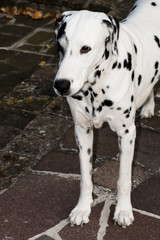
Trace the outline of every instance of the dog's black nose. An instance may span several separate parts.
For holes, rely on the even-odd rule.
[[[68,91],[70,87],[70,81],[66,79],[58,79],[60,80],[56,80],[54,84],[54,88],[62,95],[68,92]]]

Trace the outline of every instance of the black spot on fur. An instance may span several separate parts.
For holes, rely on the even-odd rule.
[[[101,71],[99,70],[97,70],[94,75],[94,77],[98,77],[98,79],[101,75]]]
[[[151,4],[152,6],[156,6],[158,5],[154,2],[152,2]]]
[[[88,96],[88,92],[89,93],[87,89],[86,91],[82,93],[86,96]]]
[[[160,39],[156,36],[154,36],[154,39],[160,49]]]
[[[85,107],[85,110],[88,114],[89,112],[89,111],[87,107]]]
[[[121,107],[118,107],[117,109],[118,111],[121,110]]]
[[[109,56],[110,53],[108,49],[107,50],[107,45],[110,40],[110,37],[107,37],[105,40],[105,49],[104,53],[102,57],[105,56],[106,61],[107,60]],[[108,22],[108,21],[107,20],[107,22]]]
[[[91,83],[92,86],[96,84],[96,80],[93,80],[95,81]]]
[[[134,100],[134,96],[132,94],[131,98],[131,102],[135,101]]]
[[[137,53],[137,47],[134,43],[134,48],[136,55]]]
[[[97,93],[93,92],[94,97],[97,97],[99,95]]]
[[[157,60],[155,64],[155,69],[158,69],[159,65],[159,62]]]
[[[141,83],[142,77],[140,74],[138,77],[138,87]]]
[[[121,67],[121,63],[118,64],[118,69],[122,68]]]
[[[154,76],[151,81],[151,83],[153,83],[155,78]]]
[[[105,90],[103,89],[102,88],[102,93],[105,94]]]
[[[123,63],[123,67],[126,68],[130,71],[132,68],[132,57],[130,53],[127,53],[127,59],[125,59]]]
[[[131,77],[132,81],[134,81],[134,77],[135,75],[133,70]]]
[[[111,107],[113,104],[114,103],[110,100],[106,100],[108,99],[104,100],[102,103],[102,107],[103,106]]]
[[[100,105],[97,109],[98,112],[101,112],[102,110],[102,106]]]
[[[117,64],[117,61],[113,64],[112,69],[116,68]]]
[[[93,91],[92,87],[90,87],[87,89],[91,92],[93,92]]]
[[[73,98],[80,101],[82,100],[82,96],[78,95],[73,95],[72,98]]]
[[[66,23],[65,21],[60,28],[58,32],[57,40],[58,39],[60,39],[65,33],[65,29],[67,24]]]
[[[106,48],[105,51],[104,55],[106,60],[107,60],[109,56],[109,52]]]
[[[91,149],[89,147],[87,151],[88,155],[92,154],[91,153]]]
[[[124,124],[121,126],[126,127],[126,125]]]
[[[134,142],[131,140],[130,143],[131,144]]]
[[[65,53],[64,49],[63,48],[57,40],[57,44],[58,50],[62,57],[64,57]]]
[[[129,109],[127,109],[122,113],[127,114],[129,111]]]
[[[97,69],[99,68],[99,65],[98,65],[94,68]]]
[[[55,24],[55,31],[61,23],[63,19],[64,16],[61,17],[56,19]]]
[[[92,110],[92,115],[94,118],[95,114],[95,107],[93,107]]]
[[[86,132],[88,135],[90,132],[90,128],[88,128]]]
[[[154,77],[155,76],[156,76],[158,72],[158,69],[156,69]]]
[[[129,118],[130,116],[130,114],[128,114],[127,113],[126,118]]]
[[[132,7],[131,12],[134,11],[137,6],[136,4],[134,7],[133,5],[133,9]]]
[[[129,133],[129,130],[127,128],[125,131],[125,134]]]
[[[94,98],[92,92],[90,95],[90,100],[92,104],[94,102]]]

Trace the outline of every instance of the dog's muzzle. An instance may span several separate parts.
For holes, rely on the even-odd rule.
[[[54,85],[54,87],[58,93],[58,94],[63,95],[68,95],[69,94],[70,82],[69,80],[65,79],[57,79],[59,80],[55,80]]]

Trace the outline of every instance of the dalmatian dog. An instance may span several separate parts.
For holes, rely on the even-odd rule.
[[[92,195],[93,186],[92,181],[92,165],[93,127],[97,128],[101,127],[104,122],[108,122],[111,129],[117,133],[120,152],[120,164],[119,177],[117,185],[117,203],[114,215],[114,219],[120,226],[125,227],[131,225],[134,219],[131,202],[131,172],[135,140],[136,135],[135,120],[136,110],[142,107],[141,113],[141,117],[150,117],[154,115],[154,97],[153,88],[159,78],[160,62],[160,1],[156,0],[137,0],[127,18],[120,22],[111,16],[104,13],[93,12],[85,10],[64,12],[61,18],[56,20],[55,29],[56,39],[60,54],[60,59],[59,68],[54,81],[54,88],[57,94],[66,97],[69,104],[74,121],[75,129],[75,136],[79,151],[81,174],[80,193],[79,200],[76,206],[69,215],[70,221],[72,225],[82,225],[89,222],[89,217],[93,200]]]

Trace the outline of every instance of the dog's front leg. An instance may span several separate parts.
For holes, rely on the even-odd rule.
[[[91,205],[93,201],[92,198],[92,192],[93,188],[92,179],[92,155],[93,135],[93,129],[92,127],[84,128],[77,124],[75,126],[75,135],[77,144],[79,148],[80,167],[81,171],[81,172],[80,195],[78,203],[69,216],[70,218],[71,225],[81,225],[84,223],[88,223],[89,221],[89,217],[91,210]]]
[[[134,123],[130,128],[126,129],[124,133],[120,134],[119,135],[119,143],[121,152],[120,155],[120,167],[118,184],[117,204],[114,216],[114,220],[120,225],[125,228],[125,227],[130,225],[134,221],[133,212],[132,214],[131,195],[131,177],[132,163],[134,151],[134,147],[136,131]]]

